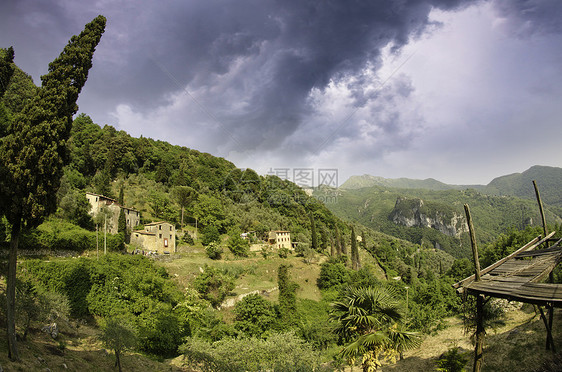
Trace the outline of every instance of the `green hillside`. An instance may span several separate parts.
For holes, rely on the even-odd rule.
[[[395,188],[418,189],[441,190],[446,190],[454,188],[454,186],[446,184],[431,178],[423,180],[404,178],[391,179],[367,175],[363,175],[361,176],[352,176],[339,187],[343,189],[356,189],[375,186],[390,187]]]
[[[562,168],[536,165],[521,173],[515,173],[498,177],[494,179],[487,185],[456,185],[446,184],[437,180],[430,178],[424,180],[404,178],[392,179],[368,175],[356,176],[352,176],[339,187],[342,189],[351,190],[376,186],[401,189],[418,189],[439,191],[442,190],[458,190],[473,189],[486,194],[504,196],[515,196],[521,198],[536,200],[532,181],[536,180],[539,187],[543,202],[552,206],[558,207],[562,207],[562,190],[560,186],[562,183]]]
[[[522,198],[535,199],[535,192],[532,183],[533,179],[537,181],[542,199],[544,203],[559,207],[562,207],[562,168],[543,166],[536,165],[521,173],[516,173],[496,178],[489,183],[484,191],[487,193],[501,195],[510,195],[517,196]]]
[[[419,244],[439,247],[457,258],[469,257],[470,251],[470,246],[467,234],[463,234],[459,237],[448,236],[430,228],[412,227],[401,226],[391,221],[391,214],[395,207],[398,198],[418,198],[426,202],[425,207],[430,215],[438,211],[446,215],[454,212],[460,216],[464,216],[463,205],[467,202],[470,206],[476,230],[477,239],[482,244],[488,243],[495,239],[498,235],[515,229],[520,229],[529,224],[540,224],[540,217],[538,208],[535,201],[523,199],[511,196],[498,196],[488,195],[472,190],[455,190],[437,191],[431,190],[388,188],[376,186],[354,190],[345,189],[317,191],[317,194],[326,193],[338,193],[333,203],[326,204],[328,208],[343,219],[357,221],[375,230]],[[560,223],[561,219],[558,209],[545,206],[547,222],[551,224]]]

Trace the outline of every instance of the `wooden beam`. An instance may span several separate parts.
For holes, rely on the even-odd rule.
[[[537,184],[535,180],[532,181],[534,187],[538,205],[539,205],[539,208],[543,226],[544,234],[545,236],[548,235],[548,228],[546,224],[546,220],[541,199],[539,190]]]
[[[554,343],[552,335],[552,323],[549,324],[549,321],[545,315],[543,310],[541,306],[538,306],[541,315],[541,319],[543,320],[547,332],[546,349],[554,351],[555,350]]]
[[[498,261],[482,270],[481,271],[481,276],[488,272],[492,270],[502,264],[509,259],[521,252],[532,249],[541,244],[542,240],[539,242],[540,236],[538,236],[526,244],[521,248],[509,255],[499,260]],[[469,277],[462,280],[454,284],[454,288],[458,288],[466,282],[474,279],[475,275],[474,274]],[[554,235],[554,233],[551,234]]]
[[[483,323],[483,316],[484,296],[480,294],[477,297],[477,314],[476,318],[477,322],[476,337],[475,354],[474,359],[473,372],[480,372],[482,367],[483,361],[483,351],[484,339],[485,331]]]
[[[465,213],[466,213],[467,222],[469,230],[472,249],[475,269],[475,281],[481,281],[480,272],[480,265],[479,261],[478,252],[474,228],[471,217],[469,206],[468,204],[464,204]]]

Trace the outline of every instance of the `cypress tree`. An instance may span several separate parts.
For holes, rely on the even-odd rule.
[[[41,77],[42,86],[32,100],[25,105],[22,110],[13,117],[7,129],[7,135],[0,141],[0,161],[3,165],[0,176],[0,202],[4,213],[11,225],[11,235],[7,282],[7,320],[9,357],[13,360],[19,360],[16,342],[15,323],[15,288],[18,245],[21,229],[38,225],[46,215],[56,210],[56,194],[67,158],[67,143],[72,125],[72,117],[78,109],[76,102],[79,94],[87,79],[88,72],[92,65],[93,54],[105,28],[106,17],[98,16],[90,23],[86,25],[84,31],[78,36],[73,36],[58,58],[49,64],[48,73]]]
[[[3,137],[9,122],[9,116],[7,110],[2,101],[2,98],[8,87],[11,78],[14,72],[13,60],[14,56],[13,48],[11,46],[8,50],[0,49],[0,136]]]
[[[4,94],[8,87],[11,78],[14,72],[14,67],[13,63],[14,55],[14,51],[12,47],[5,50],[2,50],[2,54],[0,56],[0,100]]]
[[[318,250],[317,234],[316,231],[314,216],[313,216],[312,212],[310,212],[309,217],[310,217],[311,229],[311,248],[314,250]]]
[[[290,265],[280,264],[278,271],[279,304],[281,315],[281,319],[285,326],[290,326],[296,324],[298,320],[298,317],[296,303],[296,291],[299,285],[290,281],[289,272]]]
[[[335,228],[335,233],[336,253],[338,257],[342,255],[342,246],[341,237],[338,225],[336,223]]]
[[[352,227],[351,232],[351,251],[352,269],[354,270],[358,270],[359,268],[359,256],[358,252],[357,239],[355,234],[354,227]]]

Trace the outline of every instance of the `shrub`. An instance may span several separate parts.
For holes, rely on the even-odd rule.
[[[320,274],[317,280],[317,286],[321,289],[327,289],[343,284],[347,282],[349,277],[348,272],[343,263],[337,262],[333,260],[325,261],[321,266]]]
[[[214,225],[210,225],[204,227],[201,232],[202,236],[201,238],[202,244],[206,246],[207,245],[213,242],[220,243],[220,235],[218,229]]]
[[[437,371],[446,372],[462,372],[464,368],[468,362],[468,358],[464,355],[459,352],[459,347],[454,347],[441,355],[437,362]]]
[[[273,334],[265,340],[258,338],[225,338],[212,344],[198,339],[191,339],[179,349],[192,366],[208,371],[300,371],[304,372],[317,370],[319,363],[319,355],[313,351],[311,346],[291,332],[292,333]]]
[[[235,322],[234,327],[248,336],[260,337],[276,323],[276,314],[272,304],[258,294],[250,294],[237,303],[234,310],[235,316]]]
[[[278,250],[278,255],[279,257],[284,259],[287,258],[290,252],[288,248],[283,247]]]
[[[214,308],[218,308],[229,292],[233,290],[235,286],[233,277],[216,268],[205,266],[205,271],[196,277],[193,283],[195,289],[200,293],[202,297],[211,303]]]
[[[247,257],[249,253],[249,240],[243,239],[240,235],[240,231],[236,229],[229,233],[230,236],[228,242],[228,246],[230,250],[235,256],[240,257]]]
[[[221,259],[223,251],[223,248],[220,246],[215,242],[211,242],[205,249],[207,255],[210,259],[217,260]]]
[[[194,241],[192,236],[188,233],[187,232],[183,235],[182,240],[183,242],[189,245],[194,245]]]

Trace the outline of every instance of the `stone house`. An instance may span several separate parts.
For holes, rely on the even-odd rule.
[[[153,251],[162,254],[166,253],[177,252],[176,247],[176,237],[175,239],[176,231],[174,225],[164,221],[145,224],[145,229],[140,231],[133,231],[131,235],[131,244],[137,245],[141,249],[145,251]]]
[[[281,248],[294,249],[292,248],[290,232],[288,231],[284,231],[278,230],[276,231],[270,231],[269,234],[269,244],[274,245],[276,249],[277,248]]]
[[[125,215],[127,227],[132,231],[140,222],[140,212],[132,208],[129,208],[121,205],[114,199],[101,195],[87,192],[86,196],[91,206],[90,212],[89,212],[92,217],[96,216],[104,206],[111,212],[108,216],[107,221],[107,228],[109,233],[114,234],[118,233],[118,221],[120,210],[122,209]]]

